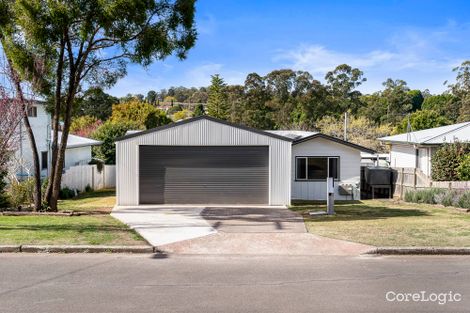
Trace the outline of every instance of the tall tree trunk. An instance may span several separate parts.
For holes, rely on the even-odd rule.
[[[54,165],[55,166],[51,196],[49,200],[49,205],[53,211],[57,211],[57,205],[61,184],[62,175],[65,159],[65,153],[67,144],[67,140],[70,128],[71,120],[71,112],[72,104],[69,103],[73,101],[69,95],[66,105],[66,110],[63,129],[62,128],[62,133],[56,161]]]
[[[58,139],[59,123],[61,107],[61,97],[62,79],[63,73],[64,57],[65,43],[62,38],[61,42],[59,60],[56,73],[58,78],[57,81],[55,93],[55,105],[54,109],[52,126],[53,128],[53,132],[51,150],[51,165],[49,174],[48,179],[48,183],[47,188],[45,194],[45,201],[49,204],[51,199],[53,186],[54,186],[55,172],[57,160],[58,152]]]
[[[38,150],[37,149],[35,137],[29,121],[28,114],[28,109],[23,93],[21,85],[20,79],[17,72],[13,69],[12,65],[11,60],[7,58],[11,78],[15,87],[16,92],[22,106],[23,120],[25,125],[29,140],[33,158],[34,176],[34,191],[33,195],[34,205],[34,211],[37,211],[41,209],[41,184],[40,167]]]

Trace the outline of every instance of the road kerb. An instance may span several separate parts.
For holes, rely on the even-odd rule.
[[[16,252],[37,253],[146,253],[150,254],[154,253],[154,247],[150,246],[112,246],[96,245],[98,246],[90,245],[0,245],[0,253]]]
[[[372,249],[365,253],[371,255],[375,254],[380,255],[470,255],[470,247],[377,247]]]

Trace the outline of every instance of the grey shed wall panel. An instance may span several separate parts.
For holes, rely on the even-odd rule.
[[[116,184],[117,206],[139,206],[139,146],[146,145],[185,146],[269,146],[269,205],[290,205],[291,193],[291,142],[282,140],[215,122],[202,119],[175,127],[126,139],[116,142]]]
[[[139,204],[269,204],[269,147],[265,146],[139,146]]]

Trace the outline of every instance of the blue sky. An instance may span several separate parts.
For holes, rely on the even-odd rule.
[[[337,64],[346,63],[363,70],[368,81],[359,89],[367,93],[382,89],[382,82],[389,78],[406,80],[411,88],[428,89],[433,93],[445,91],[444,80],[452,81],[455,76],[451,69],[463,61],[470,59],[470,1],[387,1],[383,0],[369,1],[325,1],[209,0],[198,0],[196,17],[199,37],[195,47],[190,51],[187,60],[180,61],[173,57],[145,68],[134,65],[129,66],[128,75],[108,91],[113,95],[122,96],[128,93],[146,93],[150,90],[157,90],[174,86],[198,87],[208,85],[212,74],[220,74],[229,84],[242,84],[247,74],[253,72],[264,75],[275,69],[286,68],[309,71],[317,79],[322,80],[326,71],[333,69]]]

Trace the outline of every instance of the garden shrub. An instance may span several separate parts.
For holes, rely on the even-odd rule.
[[[404,199],[407,202],[417,203],[436,204],[438,203],[438,195],[442,194],[444,192],[440,189],[434,188],[429,188],[431,189],[427,189],[412,191],[406,191]]]
[[[76,196],[76,192],[74,190],[67,187],[63,187],[59,192],[59,198],[63,200],[72,198]]]
[[[85,192],[92,192],[95,190],[89,185],[88,184],[85,188]]]
[[[461,196],[458,201],[458,206],[462,208],[470,209],[470,191],[465,191]]]
[[[470,181],[470,154],[466,154],[468,155],[463,156],[461,160],[460,164],[457,168],[457,172],[458,178],[462,181]]]
[[[463,160],[470,152],[470,143],[463,143],[458,142],[451,144],[445,144],[440,147],[435,153],[432,157],[431,163],[432,165],[432,179],[438,181],[455,181],[459,180],[458,168]]]
[[[10,203],[13,208],[17,208],[22,205],[26,205],[30,206],[33,202],[34,184],[34,178],[28,178],[22,181],[12,180],[9,187],[8,198]]]
[[[5,208],[9,206],[9,203],[6,191],[6,187],[7,185],[5,180],[7,173],[6,171],[0,171],[0,208]]]
[[[458,196],[456,192],[452,190],[447,190],[440,198],[437,202],[445,206],[454,206],[458,198]]]

